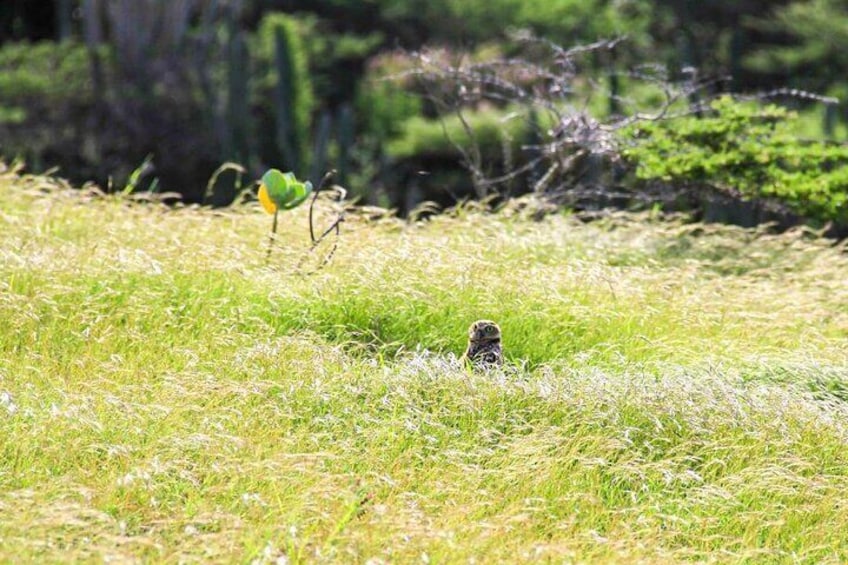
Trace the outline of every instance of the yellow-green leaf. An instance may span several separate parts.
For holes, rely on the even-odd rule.
[[[284,208],[291,200],[293,195],[292,190],[292,184],[296,184],[297,180],[292,173],[283,173],[277,169],[269,169],[263,176],[261,180],[266,189],[269,198],[275,204],[277,208]]]
[[[259,188],[258,194],[258,198],[262,206],[268,214],[272,214],[277,211],[277,207],[270,197],[266,185],[262,183]]]

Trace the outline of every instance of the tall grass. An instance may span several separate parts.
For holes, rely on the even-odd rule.
[[[843,501],[848,484],[846,347],[848,296],[843,249],[802,230],[781,235],[642,216],[617,215],[588,225],[564,214],[533,223],[514,210],[495,216],[466,210],[413,225],[351,214],[334,260],[312,277],[295,274],[308,240],[306,217],[294,211],[281,222],[279,246],[270,264],[264,262],[268,218],[252,206],[219,212],[195,208],[176,209],[71,191],[55,182],[3,173],[0,184],[0,560],[20,562],[90,561],[235,562],[664,562],[668,561],[841,562],[848,560],[848,509]],[[457,363],[467,325],[476,318],[495,318],[503,328],[509,368],[489,374],[468,373]]]

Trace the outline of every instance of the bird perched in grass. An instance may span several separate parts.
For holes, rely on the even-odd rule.
[[[470,325],[468,333],[468,344],[465,352],[462,357],[463,362],[477,368],[482,368],[503,365],[503,356],[501,344],[501,330],[495,322],[488,320],[479,320]]]

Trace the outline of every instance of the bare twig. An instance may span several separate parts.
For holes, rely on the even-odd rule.
[[[606,55],[619,48],[625,38],[616,38],[567,48],[524,31],[512,35],[526,49],[522,55],[481,62],[440,49],[411,53],[412,68],[391,78],[399,78],[428,97],[436,108],[446,139],[456,149],[461,163],[469,173],[475,196],[482,201],[494,195],[510,195],[517,179],[523,179],[525,187],[559,204],[583,195],[614,194],[621,169],[619,164],[625,140],[620,131],[637,124],[710,114],[713,102],[729,77],[703,77],[690,66],[673,73],[660,64],[642,64],[629,69],[599,68],[597,61],[622,60]],[[500,152],[483,150],[482,141],[488,141],[477,128],[472,113],[497,109],[508,116],[500,123],[524,118],[524,140],[512,130],[503,129],[500,139]],[[778,97],[792,97],[829,104],[837,100],[789,88],[735,98],[763,100]],[[623,96],[617,91],[624,78],[628,85],[643,85],[633,91],[643,94],[647,89],[652,95],[640,100]],[[591,112],[599,96],[608,97],[610,112],[606,115]],[[656,188],[644,186],[645,194],[631,194],[633,200],[649,201]]]
[[[336,194],[339,204],[346,196],[346,190],[338,185],[328,185],[329,180],[335,175],[336,171],[332,170],[325,174],[315,191],[311,200],[309,208],[309,223],[310,237],[312,242],[309,248],[297,263],[296,271],[306,275],[311,275],[318,271],[328,264],[334,255],[338,247],[341,225],[345,219],[343,211],[339,212],[334,221],[316,239],[314,225],[314,206],[321,192],[332,191]],[[316,249],[323,240],[328,237],[331,233],[335,233],[335,240],[331,249],[314,270],[307,272],[302,272],[302,267],[307,258],[314,253]]]
[[[314,234],[313,217],[314,205],[320,192],[326,189],[327,182],[336,174],[336,170],[329,170],[322,178],[315,190],[309,206],[309,224],[310,238],[313,244],[317,242]]]
[[[522,32],[515,37],[525,45],[534,47],[526,57],[515,57],[485,62],[469,62],[462,57],[452,58],[443,51],[427,51],[414,54],[415,67],[399,76],[404,79],[415,78],[416,83],[436,106],[442,119],[442,128],[448,140],[458,151],[462,165],[469,171],[475,195],[481,199],[493,194],[503,194],[519,177],[527,177],[526,185],[537,192],[547,192],[547,187],[563,186],[563,178],[579,183],[586,168],[600,162],[596,158],[615,159],[619,151],[616,131],[640,121],[656,121],[687,113],[703,111],[703,107],[685,102],[694,98],[693,94],[709,86],[707,82],[697,82],[694,74],[678,84],[668,80],[668,72],[658,65],[645,65],[621,74],[631,81],[641,81],[657,89],[663,99],[654,107],[647,111],[634,101],[621,98],[581,68],[583,60],[599,51],[611,51],[619,46],[623,37],[567,48]],[[499,171],[491,173],[468,111],[480,108],[481,104],[511,110],[510,119],[523,115],[530,128],[535,128],[538,143],[517,143],[523,154],[514,154],[503,145],[512,141],[501,139],[503,162]],[[590,114],[590,102],[600,92],[621,103],[617,107],[629,109],[624,114],[598,118]],[[456,130],[448,130],[445,119],[452,115],[466,139],[456,139]],[[550,126],[546,127],[531,121],[541,114]],[[603,71],[598,75],[608,82],[615,71]],[[581,100],[578,94],[581,90],[585,93]]]

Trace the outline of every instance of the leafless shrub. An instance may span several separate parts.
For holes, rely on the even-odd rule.
[[[515,35],[522,49],[519,56],[474,63],[466,56],[450,57],[443,49],[413,53],[413,69],[397,76],[405,81],[415,78],[419,89],[435,104],[444,125],[448,119],[458,121],[461,128],[443,128],[470,174],[477,198],[510,192],[504,188],[522,180],[529,190],[550,200],[564,202],[600,195],[615,196],[610,190],[619,152],[618,130],[640,121],[655,121],[703,111],[709,102],[708,90],[712,83],[700,79],[693,69],[685,69],[674,79],[662,65],[644,65],[628,70],[602,69],[596,61],[611,59],[605,55],[621,48],[622,40],[615,39],[567,48],[526,33]],[[472,117],[475,111],[500,109],[505,123],[514,120],[524,122],[517,128],[504,128],[504,136],[510,136],[509,131],[521,131],[520,155],[514,155],[507,149],[513,145],[505,141],[499,175],[487,175],[489,155],[482,153]],[[625,81],[633,97],[622,95],[620,85]],[[608,104],[609,112],[597,112],[598,102]]]

